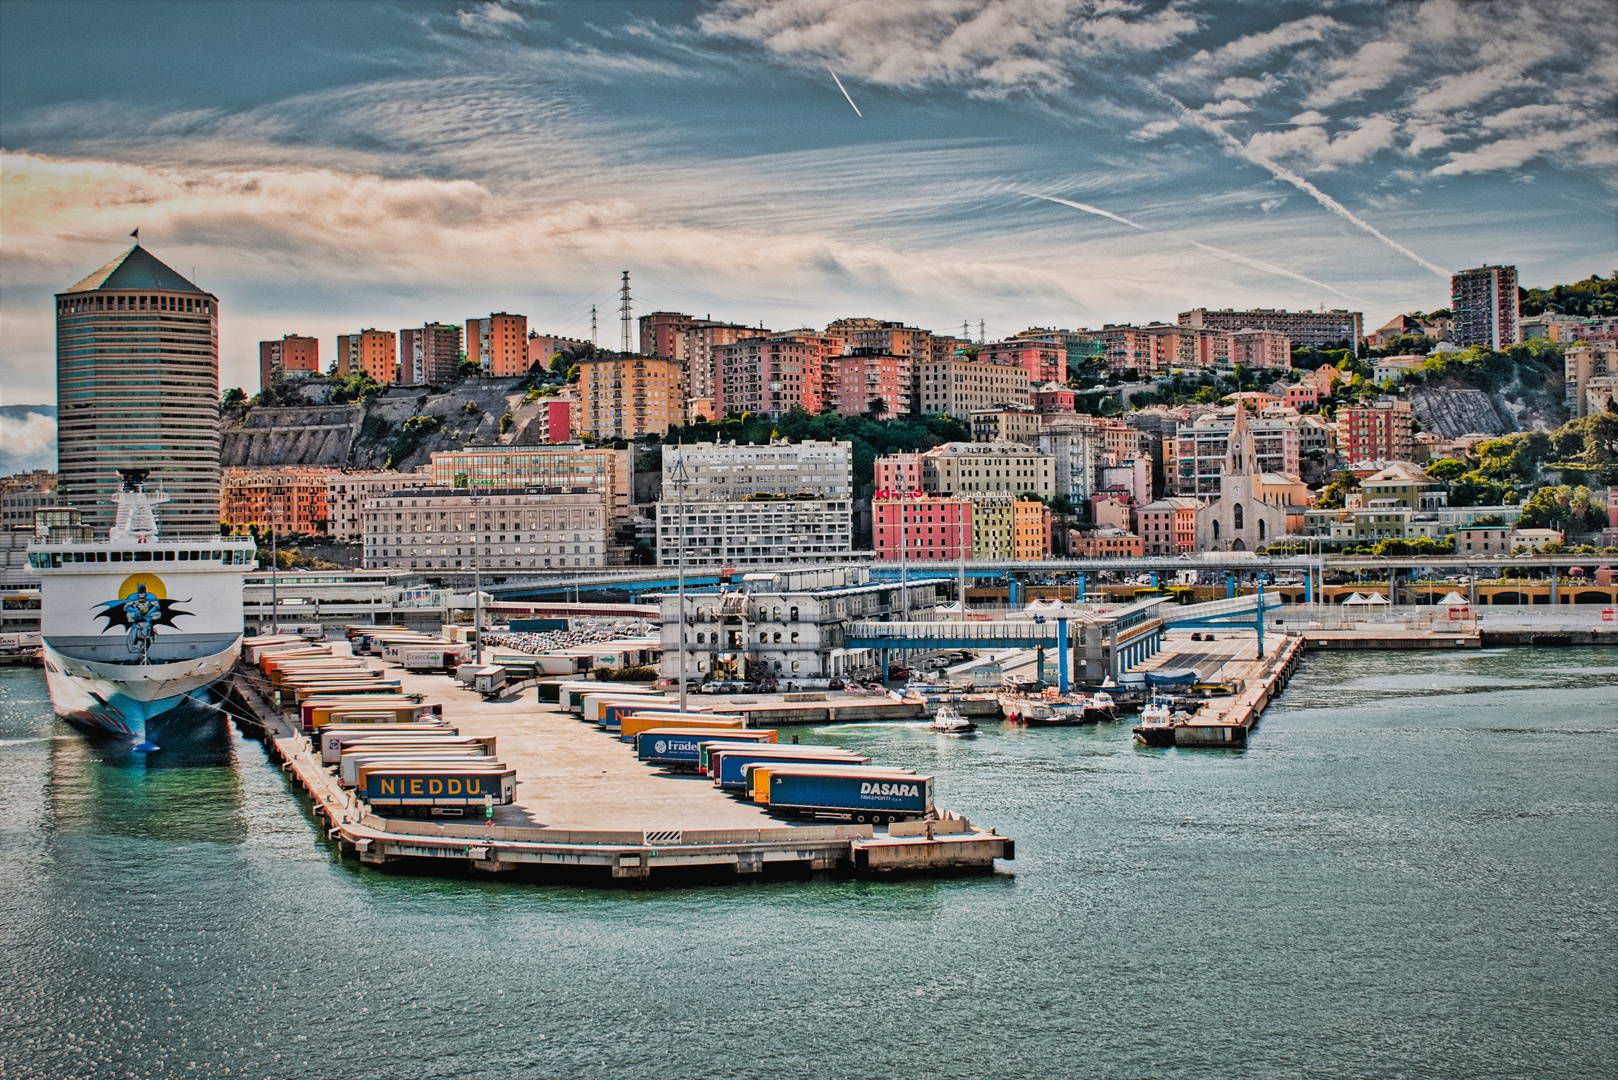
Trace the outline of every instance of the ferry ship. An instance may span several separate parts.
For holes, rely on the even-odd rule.
[[[105,540],[96,541],[73,510],[38,510],[35,537],[28,549],[29,564],[41,578],[41,631],[47,684],[55,712],[69,721],[131,737],[139,750],[155,750],[147,726],[229,673],[238,658],[243,637],[243,574],[256,568],[256,546],[249,537],[160,540],[154,507],[167,500],[161,491],[146,492],[146,470],[122,470],[115,521]]]

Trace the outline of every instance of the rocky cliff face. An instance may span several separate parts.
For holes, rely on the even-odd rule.
[[[512,380],[469,379],[449,390],[435,393],[412,387],[395,387],[362,403],[333,405],[326,403],[331,387],[324,383],[310,383],[295,389],[308,404],[274,407],[256,406],[222,420],[222,466],[258,468],[301,465],[365,469],[394,468],[405,472],[429,461],[431,452],[508,442],[522,426],[516,422],[503,437],[498,428],[502,414],[533,412],[535,406],[522,407],[523,393]],[[431,417],[432,421],[407,423],[416,417]]]

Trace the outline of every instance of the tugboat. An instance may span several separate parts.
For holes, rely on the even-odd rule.
[[[928,726],[931,731],[953,737],[967,737],[975,735],[978,725],[962,716],[959,711],[949,704],[941,704]]]
[[[1116,708],[1113,698],[1103,690],[1096,693],[1089,698],[1085,704],[1085,719],[1090,722],[1113,722],[1117,719]]]

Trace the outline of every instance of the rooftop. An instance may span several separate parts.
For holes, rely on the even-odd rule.
[[[209,295],[137,244],[127,252],[114,259],[67,290],[66,293],[80,293],[104,290],[124,290],[155,289],[196,293],[200,295]]]

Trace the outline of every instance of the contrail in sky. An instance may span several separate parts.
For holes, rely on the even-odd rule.
[[[836,74],[835,71],[828,67],[828,71],[832,76],[838,87],[858,116],[863,117],[863,115],[858,108]]]
[[[1234,154],[1269,171],[1273,176],[1290,184],[1312,197],[1318,204],[1374,237],[1393,250],[1403,255],[1447,282],[1451,279],[1451,272],[1420,256],[1410,249],[1398,243],[1364,220],[1300,175],[1251,150],[1216,121],[1191,110],[1176,99],[1153,86],[1145,84],[1151,93],[1173,106],[1187,125],[1200,128],[1215,136]]]
[[[1363,301],[1332,286],[1287,269],[1195,240],[1181,233],[1165,232],[1160,234],[1172,237],[1213,255],[1231,260],[1250,268],[1283,276],[1322,288],[1353,302],[1359,303]],[[1112,220],[1139,231],[1150,233],[1155,231],[1119,215],[1091,205],[1051,196],[1028,192],[1022,192],[1026,196],[1063,205]]]

